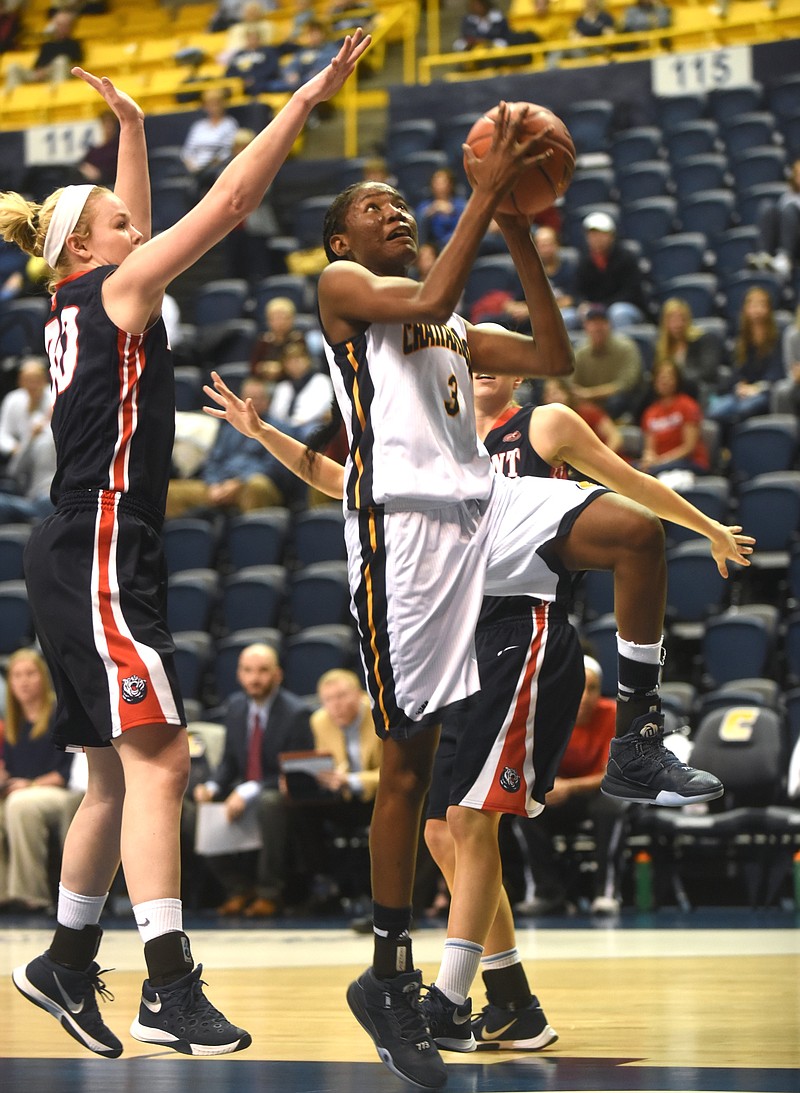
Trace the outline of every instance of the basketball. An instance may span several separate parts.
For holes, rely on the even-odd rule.
[[[574,173],[576,152],[572,138],[564,122],[548,108],[533,103],[508,103],[512,111],[523,106],[529,107],[525,122],[525,133],[532,136],[549,125],[554,126],[546,141],[553,154],[546,160],[532,165],[520,178],[514,188],[498,205],[498,211],[516,213],[532,216],[550,207],[567,189]],[[495,122],[499,108],[494,107],[475,122],[467,135],[466,142],[479,159],[484,155],[493,138]]]

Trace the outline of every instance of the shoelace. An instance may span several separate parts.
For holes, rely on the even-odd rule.
[[[392,1007],[391,1012],[398,1025],[403,1038],[410,1041],[425,1038],[430,1034],[421,1010],[421,1005],[419,993],[415,988],[407,988],[401,991],[391,991],[392,996],[402,1000],[404,1004],[398,1007]]]
[[[430,1019],[429,1024],[434,1024],[438,1019],[443,1018],[447,1019],[449,1015],[444,996],[433,990],[432,986],[423,985],[423,989],[427,992],[425,998],[421,1000],[420,1007],[423,1019]]]
[[[107,987],[105,983],[100,977],[103,975],[115,970],[113,967],[106,969],[100,969],[93,975],[89,977],[91,986],[98,995],[102,998],[104,1002],[112,1002],[116,999],[113,994]]]

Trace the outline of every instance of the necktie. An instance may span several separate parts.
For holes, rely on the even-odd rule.
[[[262,782],[262,763],[261,752],[263,736],[263,729],[259,714],[255,711],[252,716],[251,729],[249,740],[246,776],[247,781]]]

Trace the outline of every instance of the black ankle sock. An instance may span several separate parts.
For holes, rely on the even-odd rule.
[[[532,999],[532,995],[523,965],[520,962],[501,968],[487,970],[482,973],[488,1000],[492,1005],[511,1010],[522,1009],[529,1005]]]
[[[412,970],[413,962],[409,932],[412,915],[412,908],[389,908],[373,902],[374,953],[373,962],[373,971],[378,978],[390,978]]]
[[[97,925],[88,925],[79,930],[57,924],[51,944],[46,954],[56,963],[71,970],[86,971],[95,959],[103,932]]]
[[[176,981],[191,972],[194,966],[188,936],[181,931],[172,931],[147,941],[144,948],[150,983],[154,986],[164,986]]]

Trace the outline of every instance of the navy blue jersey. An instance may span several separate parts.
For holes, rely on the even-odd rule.
[[[503,414],[484,439],[484,443],[496,472],[510,478],[524,477],[567,478],[569,474],[565,465],[555,469],[537,453],[530,442],[530,418],[535,406],[531,404]],[[479,619],[479,627],[493,624],[501,619],[519,616],[528,617],[531,609],[531,598],[522,596],[501,598],[485,596]],[[559,587],[558,602],[567,605],[571,599],[576,577],[564,570]]]
[[[58,283],[51,303],[51,315],[45,327],[45,340],[55,397],[52,425],[57,453],[57,469],[50,494],[55,504],[66,493],[96,489],[128,494],[163,514],[170,471],[175,425],[174,376],[165,326],[160,318],[143,334],[131,334],[117,329],[105,312],[101,297],[102,283],[117,267],[106,266],[71,276]]]

